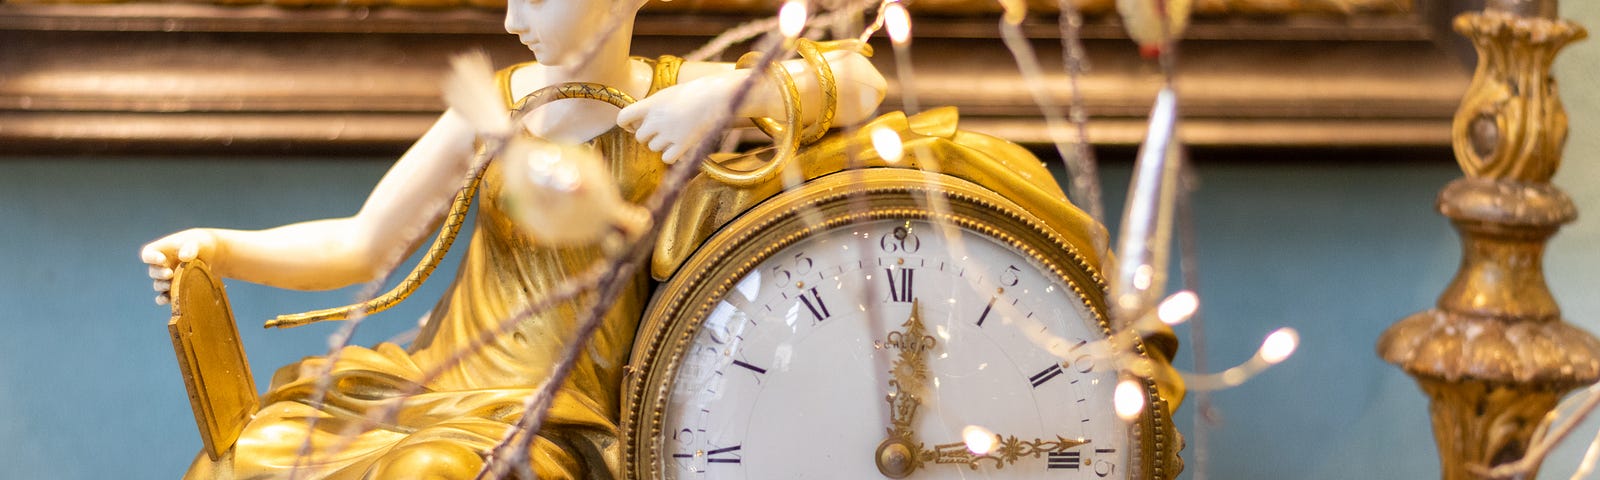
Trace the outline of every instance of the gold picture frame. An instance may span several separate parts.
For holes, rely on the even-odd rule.
[[[0,43],[8,45],[0,69],[0,153],[231,153],[395,155],[421,135],[443,109],[437,88],[449,54],[482,47],[502,64],[525,60],[531,55],[501,28],[501,14],[490,6],[429,7],[400,0],[391,5],[343,2],[340,7],[295,7],[235,2],[27,3],[0,1]],[[1450,0],[1411,3],[1407,0],[1200,0],[1198,16],[1186,33],[1178,87],[1184,92],[1185,140],[1190,145],[1260,147],[1442,147],[1449,144],[1451,117],[1471,77],[1444,24],[1461,6]],[[1029,89],[998,37],[995,14],[971,10],[972,0],[919,1],[912,61],[918,66],[917,94],[923,105],[960,107],[965,127],[1026,144],[1043,145],[1052,140]],[[1083,4],[1093,14],[1081,32],[1091,70],[1079,82],[1090,118],[1089,138],[1098,145],[1136,145],[1159,81],[1152,62],[1140,58],[1103,0]],[[690,52],[724,30],[760,15],[732,8],[753,3],[741,0],[677,0],[642,14],[635,27],[639,56]],[[1043,9],[1023,26],[1047,73],[1049,94],[1064,104],[1071,100],[1054,13]],[[902,109],[892,54],[873,59],[892,80],[884,110]]]

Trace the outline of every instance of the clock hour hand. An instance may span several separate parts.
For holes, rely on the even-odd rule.
[[[888,333],[883,344],[898,351],[890,370],[889,393],[885,398],[888,404],[891,424],[888,429],[888,437],[879,445],[875,457],[879,472],[890,478],[905,478],[923,462],[916,453],[922,446],[915,441],[914,422],[923,397],[927,392],[928,369],[926,354],[937,345],[937,340],[927,333],[921,320],[919,303],[913,299],[911,316],[902,325],[902,330]]]
[[[935,445],[930,449],[921,449],[917,455],[917,463],[930,462],[937,464],[965,465],[972,469],[976,469],[984,462],[992,462],[996,470],[1015,463],[1020,459],[1045,457],[1053,464],[1059,461],[1076,463],[1079,457],[1068,453],[1073,448],[1090,443],[1086,438],[1069,439],[1059,436],[1052,439],[1037,438],[1029,440],[1020,439],[1014,436],[1005,436],[996,434],[985,452],[981,454],[973,452],[974,445],[967,442],[958,442]]]

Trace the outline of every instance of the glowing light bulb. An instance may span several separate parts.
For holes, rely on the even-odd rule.
[[[903,45],[909,41],[911,25],[909,15],[905,7],[900,2],[893,2],[886,7],[884,13],[885,26],[893,43]]]
[[[1192,291],[1184,290],[1171,295],[1158,306],[1157,317],[1164,323],[1168,325],[1178,325],[1190,319],[1198,309],[1199,303],[1198,296]]]
[[[1154,268],[1148,264],[1141,264],[1136,267],[1133,279],[1133,287],[1138,290],[1146,290],[1150,288],[1153,281],[1154,273]]]
[[[992,450],[996,442],[996,435],[991,431],[976,425],[969,425],[963,429],[962,435],[965,443],[969,451],[976,455],[985,455]]]
[[[1128,421],[1134,421],[1139,417],[1145,406],[1145,398],[1142,383],[1134,379],[1124,379],[1117,386],[1114,392],[1114,409],[1119,418]]]
[[[887,127],[880,126],[874,128],[871,132],[871,141],[874,148],[880,157],[890,164],[897,163],[902,159],[904,151],[902,141],[898,133]]]
[[[1275,331],[1266,338],[1258,352],[1261,359],[1271,364],[1277,364],[1291,356],[1297,347],[1299,339],[1298,334],[1294,329],[1286,327]]]
[[[798,37],[804,28],[808,18],[808,13],[805,0],[787,0],[780,9],[779,16],[779,23],[780,31],[785,37],[792,38]]]

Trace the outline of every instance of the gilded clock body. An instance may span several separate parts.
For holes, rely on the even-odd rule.
[[[715,220],[686,231],[669,229],[655,271],[668,273],[642,323],[624,390],[623,427],[628,474],[634,478],[1172,478],[1180,467],[1165,400],[1155,381],[1143,381],[1149,407],[1138,421],[1124,422],[1113,415],[1112,393],[1121,376],[1115,361],[1094,351],[1113,332],[1105,314],[1103,281],[1093,241],[1099,227],[1068,205],[1038,161],[1016,146],[955,130],[953,112],[935,112],[919,118],[886,117],[874,123],[901,131],[909,157],[893,163],[848,138],[825,140],[800,159],[799,187],[750,192],[699,184],[690,194],[733,198],[699,214]],[[699,248],[673,256],[673,237]],[[1150,358],[1139,344],[1131,355]]]

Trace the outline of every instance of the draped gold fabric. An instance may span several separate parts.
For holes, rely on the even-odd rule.
[[[500,200],[504,183],[498,164],[491,164],[484,176],[475,228],[457,278],[410,349],[386,343],[373,348],[347,347],[332,367],[333,382],[322,409],[312,405],[317,375],[328,367],[326,358],[312,357],[277,371],[263,401],[266,406],[252,418],[233,449],[218,462],[201,453],[186,478],[286,478],[294,468],[303,479],[410,478],[470,478],[483,466],[483,456],[522,415],[522,401],[553,373],[561,351],[573,338],[580,308],[593,298],[582,297],[535,315],[452,366],[444,367],[480,334],[592,266],[603,255],[598,248],[553,248],[541,246],[512,225]],[[620,475],[620,453],[616,427],[621,378],[640,315],[649,296],[649,276],[642,272],[616,301],[555,399],[549,417],[530,449],[534,471],[542,479],[612,478]],[[652,192],[665,168],[658,155],[635,142],[630,134],[617,127],[591,141],[607,160],[625,198],[638,203]],[[657,69],[650,93],[675,83],[678,60],[665,56],[661,62],[646,60]],[[391,421],[372,426],[369,413],[396,404],[399,414]],[[499,73],[508,106],[515,103],[507,86],[512,67]],[[443,367],[440,377],[420,385],[426,373]],[[309,431],[313,447],[307,456],[300,452]]]

